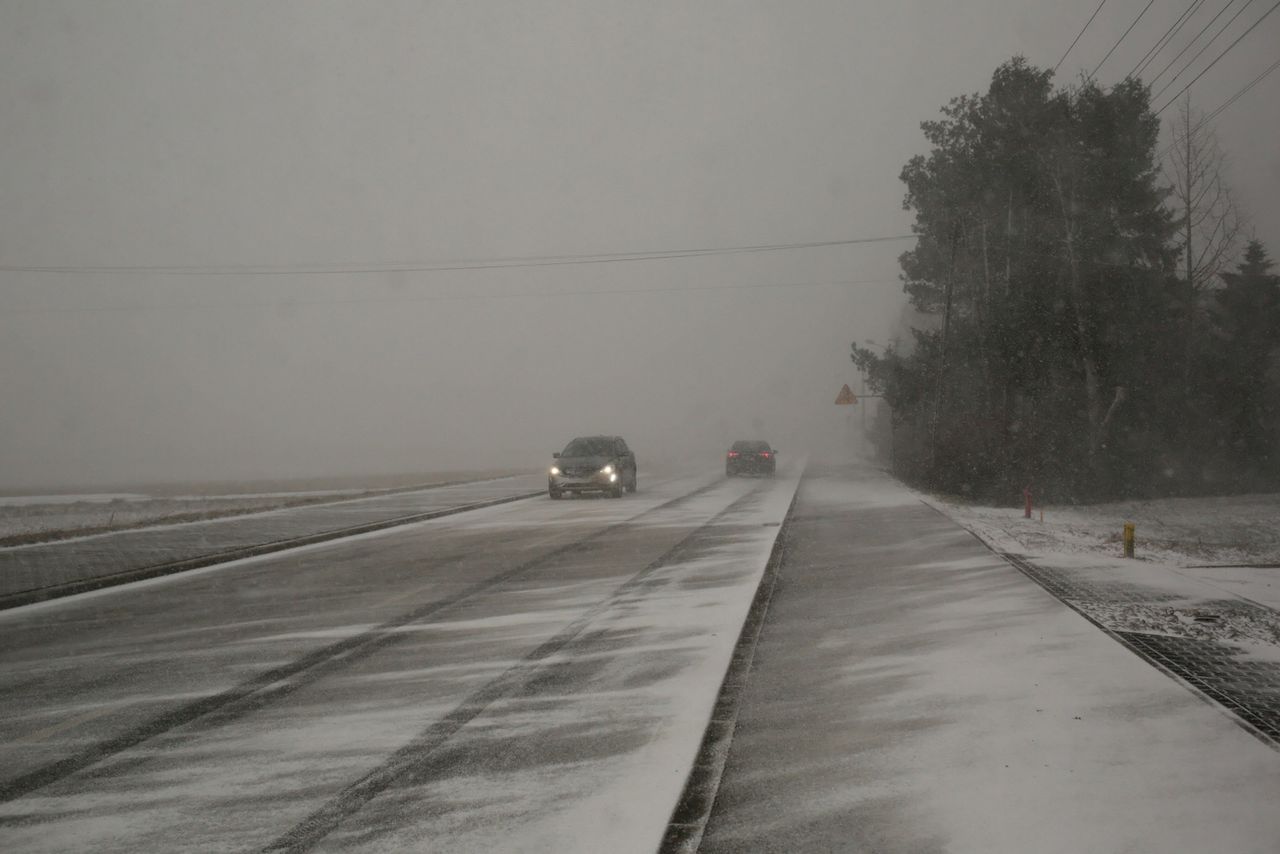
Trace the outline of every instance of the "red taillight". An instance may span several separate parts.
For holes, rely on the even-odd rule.
[[[761,452],[760,455],[761,457],[768,458],[771,456],[770,452]]]
[[[729,451],[728,453],[728,457],[733,458],[739,456],[738,452],[734,451]]]

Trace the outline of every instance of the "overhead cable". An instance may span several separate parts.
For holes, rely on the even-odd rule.
[[[20,315],[85,314],[116,312],[187,311],[254,309],[293,309],[302,307],[358,304],[496,301],[501,300],[535,300],[570,297],[605,297],[609,296],[779,289],[796,289],[845,286],[901,284],[900,279],[866,279],[779,283],[703,285],[622,288],[490,293],[446,294],[377,297],[363,296],[328,299],[295,299],[185,303],[126,303],[110,305],[7,309],[0,318]]]
[[[1108,0],[1101,0],[1098,6],[1055,65],[1053,71],[1056,73],[1066,58],[1074,48],[1103,7]]]
[[[1155,58],[1177,35],[1203,4],[1206,0],[1194,0],[1166,31],[1151,49],[1149,49],[1129,73],[1126,77],[1133,78],[1139,77],[1143,71]]]
[[[1246,37],[1274,12],[1280,7],[1280,0],[1276,1],[1265,13],[1238,37],[1197,75],[1180,90],[1155,113],[1159,115],[1188,90]]]
[[[0,272],[48,274],[214,276],[250,276],[341,275],[520,268],[615,263],[811,249],[917,239],[915,233],[874,237],[791,243],[568,255],[533,256],[412,263],[364,264],[303,264],[283,266],[229,265],[217,266],[183,266],[149,265],[118,266],[102,265],[0,265]]]
[[[1280,60],[1278,60],[1238,90],[1210,113],[1200,118],[1188,133],[1193,135],[1236,102],[1240,98],[1280,67]],[[1157,160],[1162,160],[1172,149],[1176,143],[1171,143],[1157,154]]]
[[[1096,75],[1098,71],[1125,39],[1154,3],[1154,0],[1148,0],[1148,3],[1101,60],[1088,75],[1087,79],[1093,79]]]
[[[1227,0],[1226,4],[1192,38],[1147,84],[1154,86],[1159,80],[1178,60],[1182,56],[1195,45],[1202,35],[1234,4],[1236,0]],[[1196,55],[1198,57],[1203,50],[1207,49],[1238,15],[1244,11],[1255,0],[1246,0],[1245,4],[1227,23]],[[1194,62],[1194,56],[1187,67]]]

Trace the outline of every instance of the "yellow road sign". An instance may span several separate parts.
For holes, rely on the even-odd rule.
[[[835,400],[835,405],[849,405],[857,403],[858,400],[846,382],[842,387]]]

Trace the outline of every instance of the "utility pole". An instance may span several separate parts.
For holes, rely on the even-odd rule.
[[[1186,97],[1186,108],[1184,112],[1185,143],[1186,202],[1184,214],[1184,224],[1186,244],[1185,249],[1187,316],[1186,341],[1187,359],[1186,372],[1190,373],[1190,364],[1191,342],[1194,329],[1195,294],[1194,267],[1192,243],[1192,160],[1193,148],[1191,119],[1190,92]]]
[[[1195,270],[1192,259],[1192,93],[1187,92],[1187,108],[1182,112],[1185,123],[1184,141],[1187,146],[1187,163],[1184,164],[1187,169],[1187,208],[1184,212],[1183,221],[1183,227],[1187,232],[1187,309],[1188,327],[1190,323],[1190,304],[1196,292],[1196,281],[1194,277]]]
[[[941,414],[942,399],[944,389],[948,339],[951,314],[957,244],[958,225],[953,221],[950,225],[950,260],[945,289],[943,323],[940,350],[937,387],[935,395],[935,401],[930,440],[930,462],[931,468],[936,462],[937,435]]]
[[[862,441],[863,445],[864,455],[867,455],[867,450],[870,443],[867,431],[867,399],[866,376],[865,371],[860,372],[860,390]]]

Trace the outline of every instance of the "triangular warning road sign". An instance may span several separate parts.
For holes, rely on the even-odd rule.
[[[835,400],[835,405],[848,405],[857,403],[857,399],[846,382],[842,387]]]

